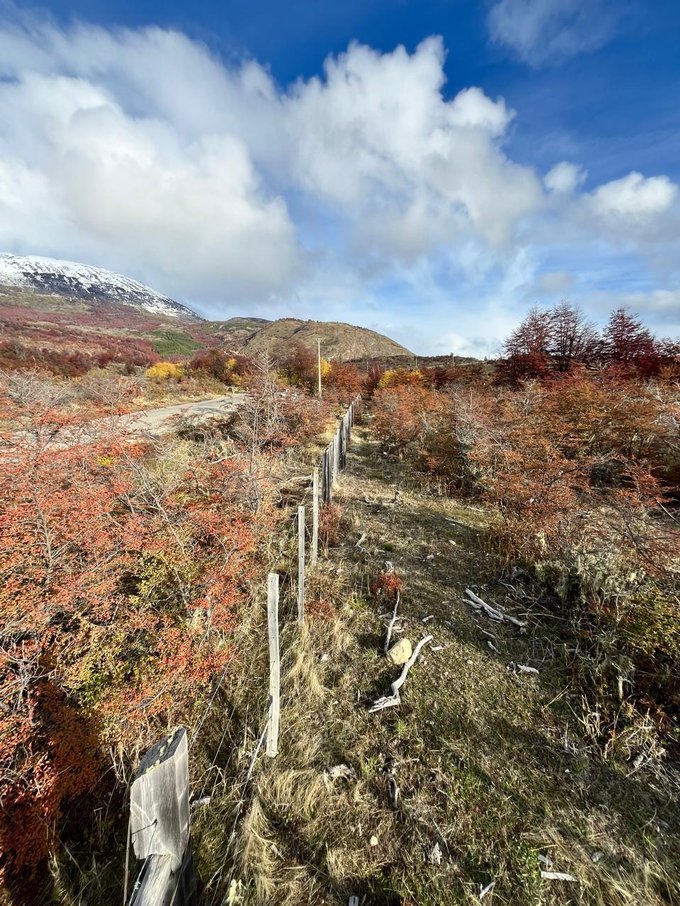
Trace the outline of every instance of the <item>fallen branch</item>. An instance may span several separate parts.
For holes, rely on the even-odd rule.
[[[370,707],[369,712],[373,713],[400,704],[400,696],[399,691],[406,679],[409,671],[415,662],[423,646],[432,640],[432,635],[427,635],[418,643],[411,656],[408,661],[404,664],[401,675],[391,684],[392,695],[380,698]]]
[[[556,871],[549,871],[541,870],[540,874],[542,879],[549,880],[554,880],[572,882],[578,882],[577,878],[569,873]]]
[[[514,662],[509,662],[507,669],[511,672],[515,674],[526,674],[539,675],[539,670],[533,667],[521,664],[517,664]]]
[[[494,880],[484,887],[480,885],[480,889],[479,898],[481,902],[487,894],[493,891],[494,887],[495,887],[496,881]]]
[[[391,620],[388,626],[386,638],[384,646],[384,651],[385,655],[389,651],[393,629],[395,623],[397,618],[397,614],[400,601],[400,595],[399,590],[397,590],[396,601]]]
[[[526,623],[508,614],[500,608],[489,605],[469,589],[464,589],[470,600],[465,602],[476,610],[483,610],[492,619],[499,622],[507,621],[521,628],[525,628]]]

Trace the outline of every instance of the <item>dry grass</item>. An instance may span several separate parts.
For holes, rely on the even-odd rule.
[[[488,517],[479,510],[421,492],[396,464],[382,461],[364,430],[338,491],[344,509],[343,540],[308,583],[309,600],[322,598],[334,607],[334,619],[312,618],[301,631],[291,621],[283,631],[282,735],[277,759],[258,759],[221,880],[208,891],[225,895],[231,879],[240,881],[243,904],[345,904],[353,893],[369,904],[478,904],[480,887],[497,882],[483,902],[499,906],[590,904],[597,906],[658,906],[680,901],[678,882],[680,827],[674,803],[673,769],[649,764],[629,776],[631,764],[602,757],[584,728],[581,698],[566,668],[565,649],[570,643],[569,628],[539,601],[523,598],[516,583],[502,582],[487,546]],[[196,821],[196,844],[203,878],[210,877],[223,857],[259,728],[252,726],[252,701],[266,699],[266,662],[260,638],[256,669],[234,698],[236,713],[249,714],[249,729],[209,809]],[[410,672],[399,708],[370,715],[366,705],[387,691],[396,674],[381,654],[388,603],[369,598],[368,582],[390,560],[405,582],[398,628],[414,642],[430,631],[439,650],[428,649]],[[461,602],[465,586],[529,621],[527,632],[489,622]],[[540,856],[579,879],[576,883],[542,880]],[[539,677],[516,675],[507,668],[511,662],[538,667]],[[331,780],[326,771],[342,763],[350,768],[349,778]],[[401,792],[395,809],[392,794],[395,783]],[[401,503],[392,503],[396,487],[402,491]],[[363,532],[367,536],[360,550],[354,545]]]

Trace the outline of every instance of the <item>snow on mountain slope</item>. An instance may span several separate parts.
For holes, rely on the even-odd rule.
[[[158,293],[141,283],[121,275],[93,266],[36,256],[17,256],[10,254],[0,254],[0,286],[33,289],[42,293],[52,294],[94,302],[111,302],[128,305],[159,315],[199,321],[203,319],[188,308]]]

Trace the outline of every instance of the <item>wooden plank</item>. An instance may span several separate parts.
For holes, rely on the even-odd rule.
[[[184,728],[178,728],[151,748],[142,760],[131,788],[130,799],[130,832],[135,854],[138,859],[145,859],[152,855],[167,855],[171,857],[171,870],[176,871],[180,866],[189,838],[189,783],[187,735]]]
[[[317,565],[318,553],[319,521],[319,470],[314,468],[313,475],[312,491],[313,497],[312,522],[312,538],[311,561],[312,568]]]
[[[280,665],[278,611],[279,595],[279,575],[275,573],[268,573],[268,600],[267,598],[270,671],[269,690],[270,706],[266,748],[266,754],[270,757],[275,757],[278,753],[278,742],[280,718]]]
[[[128,906],[197,906],[197,888],[191,848],[187,846],[182,864],[177,872],[173,872],[171,868],[172,857],[165,855],[152,855],[145,862],[134,887]]]
[[[172,872],[172,857],[168,855],[151,855],[146,862],[138,878],[129,901],[129,906],[168,906],[172,901],[175,890],[175,885]]]
[[[301,505],[298,508],[297,525],[298,523],[298,586],[297,593],[298,615],[298,623],[304,622],[305,580],[305,507]]]

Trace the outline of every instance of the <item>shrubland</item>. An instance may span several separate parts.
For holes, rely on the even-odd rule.
[[[20,903],[23,890],[59,902],[99,902],[120,884],[125,818],[122,796],[140,753],[172,724],[184,723],[191,733],[195,800],[211,790],[214,802],[193,818],[199,872],[211,896],[225,895],[228,877],[240,879],[252,903],[309,901],[332,888],[346,899],[358,886],[391,903],[417,902],[388,891],[424,889],[439,903],[444,889],[471,892],[491,875],[519,902],[541,903],[536,837],[528,835],[525,812],[540,826],[552,804],[515,805],[548,785],[559,797],[563,817],[574,749],[566,735],[550,758],[530,734],[519,742],[502,721],[509,695],[518,713],[528,696],[515,675],[486,659],[499,645],[517,661],[533,645],[547,675],[559,659],[570,679],[535,715],[546,718],[554,696],[580,702],[579,725],[603,764],[627,777],[674,751],[680,690],[678,477],[680,473],[680,394],[677,352],[670,341],[656,341],[632,315],[618,311],[600,336],[577,311],[563,305],[550,312],[533,312],[514,334],[496,368],[474,363],[402,369],[322,362],[323,398],[316,398],[317,356],[299,345],[278,361],[238,358],[213,347],[132,367],[111,363],[71,377],[33,369],[6,372],[2,380],[0,470],[0,688],[0,752],[2,880]],[[321,511],[321,545],[337,562],[323,564],[308,579],[308,623],[299,629],[285,619],[295,541],[279,484],[309,472],[336,414],[360,392],[371,402],[367,446],[379,445],[377,462],[367,458],[350,506],[338,500]],[[391,611],[399,592],[417,615],[452,629],[440,656],[453,675],[415,671],[406,706],[377,720],[357,701],[390,688],[376,631],[380,609]],[[97,438],[81,433],[84,417],[126,411],[135,401],[223,393],[228,386],[247,391],[236,410],[209,425],[181,424],[176,435],[143,443],[117,433],[115,420],[103,421]],[[464,622],[450,623],[449,588],[471,578],[508,589],[547,625],[546,640],[485,637],[456,638]],[[285,726],[281,757],[250,772],[260,730],[266,659],[260,590],[271,567],[282,573]],[[377,500],[387,474],[416,491],[407,510],[391,485],[386,500]],[[589,763],[578,783],[597,776],[598,796],[622,788]],[[399,808],[389,806],[385,786],[398,774],[406,792]],[[448,841],[446,879],[430,861],[433,844]],[[347,760],[356,777],[331,784],[326,770]],[[632,904],[624,878],[620,900],[609,891],[598,903]],[[460,691],[456,708],[439,698],[444,682]],[[377,551],[372,561],[361,540],[342,545],[348,528]],[[401,547],[407,570],[391,568]],[[417,534],[432,534],[425,555]],[[661,887],[655,862],[649,887]]]
[[[680,395],[677,361],[669,352],[670,344],[658,344],[631,315],[615,312],[601,342],[578,313],[562,305],[548,314],[533,312],[511,339],[496,382],[453,379],[444,383],[419,370],[393,376],[388,371],[377,381],[371,404],[375,430],[386,453],[410,462],[415,475],[435,492],[459,495],[489,507],[494,516],[488,544],[501,569],[551,601],[555,613],[568,617],[573,629],[572,669],[598,715],[602,748],[613,745],[623,726],[637,714],[651,714],[666,743],[678,742],[674,723],[680,703],[680,527],[677,512],[677,480],[680,457]],[[590,368],[582,367],[588,351],[601,358]],[[566,336],[575,327],[577,338]]]
[[[246,364],[209,352],[182,366],[155,369],[139,381],[181,381],[196,374],[231,383],[247,372],[248,398],[234,415],[195,431],[184,428],[178,435],[143,441],[121,433],[116,420],[101,420],[96,435],[83,431],[87,386],[99,404],[115,382],[110,372],[98,389],[95,372],[73,381],[30,372],[5,374],[0,385],[3,430],[0,439],[0,683],[3,705],[0,715],[0,781],[3,810],[0,825],[0,880],[19,898],[47,898],[50,875],[43,872],[49,858],[57,866],[75,827],[92,841],[94,817],[105,807],[112,821],[99,821],[100,846],[124,827],[117,808],[138,755],[168,727],[181,722],[197,731],[199,716],[238,656],[235,639],[268,566],[285,512],[279,508],[276,481],[290,447],[298,449],[324,433],[336,410],[337,396],[316,401],[301,390],[287,386],[266,360]],[[130,376],[120,376],[122,398]]]

